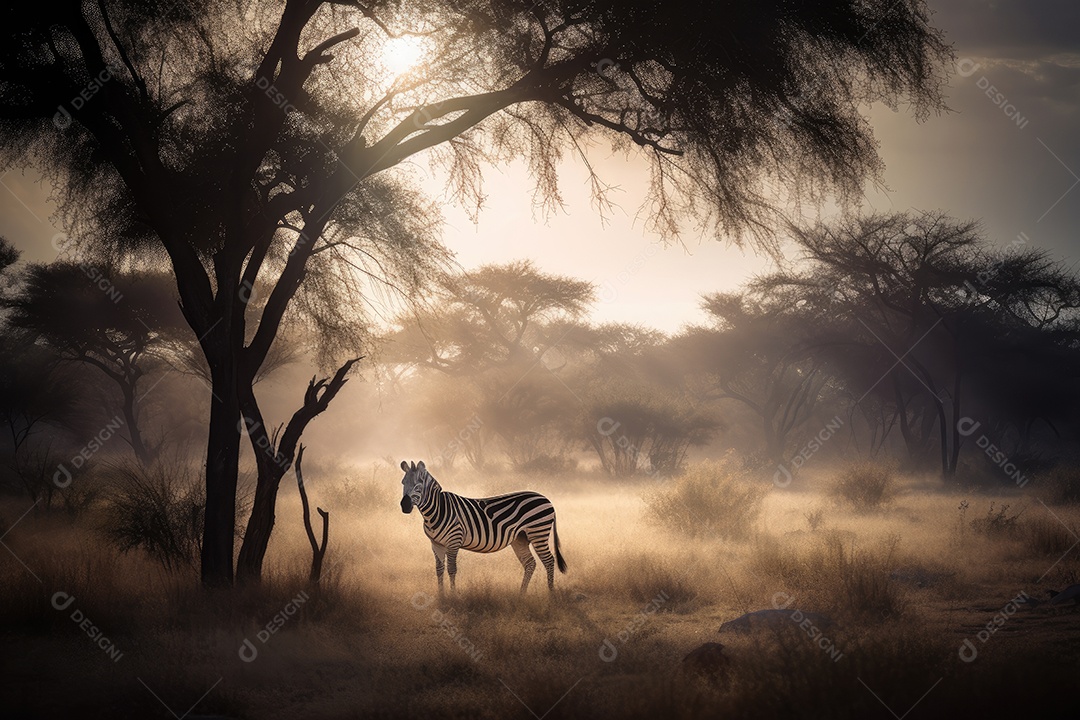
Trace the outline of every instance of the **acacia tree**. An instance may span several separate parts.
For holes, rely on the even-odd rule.
[[[892,406],[891,420],[883,428],[883,435],[897,425],[913,459],[929,446],[935,429],[943,478],[954,476],[964,436],[960,421],[973,397],[982,395],[984,408],[992,408],[1002,386],[1025,384],[1030,392],[1022,425],[1058,409],[1037,380],[1013,378],[1015,367],[1003,367],[1002,357],[1016,359],[1018,346],[1030,349],[1032,365],[1051,366],[1072,346],[1080,298],[1078,279],[1040,250],[988,251],[975,223],[956,221],[940,213],[899,213],[864,217],[797,231],[794,238],[804,254],[803,262],[791,270],[762,277],[749,284],[752,291],[790,306],[812,340],[807,351],[828,360],[832,370],[843,376],[856,405],[875,395],[880,406]],[[1063,378],[1072,374],[1060,365],[1047,375]],[[972,383],[979,383],[981,392],[971,392]]]
[[[828,375],[823,369],[821,360],[808,347],[808,320],[806,311],[792,302],[792,298],[778,292],[710,293],[703,298],[702,306],[712,321],[711,326],[690,328],[673,340],[702,400],[731,399],[749,409],[760,421],[766,459],[775,462],[784,461],[790,436],[812,417],[827,385]]]
[[[591,283],[570,277],[541,272],[530,261],[519,261],[501,265],[487,265],[466,273],[444,273],[430,290],[426,309],[403,315],[399,321],[401,329],[387,337],[391,344],[387,359],[431,368],[453,375],[474,375],[488,370],[534,362],[566,336],[564,325],[581,319],[595,298],[595,289]]]
[[[401,316],[399,329],[388,337],[387,361],[440,372],[470,386],[472,405],[453,409],[483,423],[470,450],[480,450],[483,436],[493,433],[499,437],[510,460],[519,469],[557,464],[566,441],[557,426],[573,396],[561,381],[541,370],[533,372],[541,363],[554,374],[565,364],[562,349],[594,300],[596,291],[591,283],[567,276],[541,272],[531,261],[518,261],[500,265],[487,265],[465,273],[444,273],[433,288],[424,308]],[[469,421],[458,417],[453,432],[457,435]],[[470,459],[483,464],[483,452],[469,452]],[[449,411],[452,403],[435,402]]]
[[[67,358],[95,367],[116,385],[121,395],[121,406],[128,432],[128,440],[137,459],[146,465],[153,458],[158,448],[146,442],[140,421],[138,383],[153,365],[153,355],[169,335],[177,332],[183,324],[169,286],[171,279],[160,273],[109,273],[110,280],[98,269],[69,262],[57,262],[48,265],[36,264],[26,269],[19,291],[4,302],[10,310],[8,321],[12,326],[32,332]]]
[[[241,412],[252,408],[251,384],[297,298],[327,278],[353,282],[346,263],[377,257],[365,270],[416,288],[429,266],[429,222],[410,199],[402,162],[423,152],[448,167],[462,198],[481,199],[480,163],[524,156],[545,198],[556,200],[556,163],[565,149],[580,150],[587,137],[605,135],[624,147],[638,146],[653,168],[648,225],[671,235],[688,215],[727,236],[772,223],[775,187],[787,187],[796,197],[857,196],[868,176],[877,176],[881,165],[861,103],[906,101],[920,115],[941,105],[942,68],[949,55],[921,0],[832,0],[816,3],[679,0],[675,2],[540,0],[355,2],[310,0],[115,3],[86,1],[5,6],[0,51],[0,133],[7,157],[29,157],[59,190],[57,199],[73,236],[95,238],[87,229],[104,221],[142,232],[118,233],[108,250],[169,258],[183,311],[210,366],[213,394],[209,419],[202,577],[206,585],[231,583]],[[405,36],[430,49],[422,68],[396,77],[382,61],[387,35]],[[269,288],[269,298],[257,318],[248,314],[247,290],[258,282]],[[258,574],[262,553],[251,552],[240,563],[246,574]],[[255,502],[264,526],[274,504]]]

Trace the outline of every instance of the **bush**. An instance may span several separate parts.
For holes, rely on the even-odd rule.
[[[842,472],[832,489],[832,494],[840,500],[848,503],[860,510],[869,510],[877,508],[889,501],[893,495],[895,482],[894,469],[889,465],[867,461],[862,461],[852,465]]]
[[[701,463],[693,466],[663,489],[644,496],[648,514],[656,521],[667,528],[692,536],[713,536],[730,539],[742,539],[749,536],[761,512],[763,500],[770,486],[755,484],[730,453],[721,461]]]
[[[124,553],[139,547],[170,571],[187,567],[196,568],[201,548],[205,495],[200,479],[191,467],[176,463],[157,462],[148,468],[132,463],[118,465],[113,469],[116,476],[115,485],[107,501],[107,517],[104,530],[108,538]],[[238,507],[238,518],[244,514]]]
[[[977,533],[996,538],[1005,537],[1015,537],[1021,529],[1018,521],[1024,509],[1014,514],[1009,515],[1010,504],[1001,504],[995,512],[995,502],[991,502],[986,516],[971,521],[971,528]]]

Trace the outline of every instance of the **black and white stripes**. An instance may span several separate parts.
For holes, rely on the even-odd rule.
[[[553,589],[554,568],[557,562],[560,571],[566,573],[566,566],[560,551],[553,506],[547,498],[535,492],[525,491],[487,498],[467,498],[444,491],[422,462],[410,464],[404,461],[400,464],[404,472],[401,506],[403,513],[409,513],[416,505],[424,519],[424,531],[431,541],[436,563],[436,571],[440,592],[443,588],[444,565],[449,574],[451,590],[455,587],[457,553],[461,549],[484,553],[494,552],[511,545],[524,568],[524,576],[521,589],[524,593],[537,564],[528,547],[533,547],[547,571],[549,589]],[[549,545],[549,535],[553,540],[554,556]]]

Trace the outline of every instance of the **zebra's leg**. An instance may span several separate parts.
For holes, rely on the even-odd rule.
[[[435,557],[435,567],[438,583],[438,588],[441,595],[443,592],[443,584],[444,562],[446,555],[446,548],[432,541],[432,547]]]
[[[447,548],[446,550],[447,568],[449,576],[450,586],[451,591],[455,591],[455,580],[457,569],[457,555],[459,548]]]
[[[524,595],[526,591],[537,563],[529,549],[530,542],[526,533],[522,532],[512,541],[511,546],[524,568],[524,575],[520,592]]]
[[[535,550],[547,573],[549,591],[553,591],[553,586],[555,563],[554,557],[549,547],[549,537],[552,529],[548,526],[542,529],[537,529],[528,531],[530,540]]]

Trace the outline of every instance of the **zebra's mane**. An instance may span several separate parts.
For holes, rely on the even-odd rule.
[[[422,487],[425,491],[432,486],[442,489],[441,485],[426,468],[418,468],[422,482]]]

